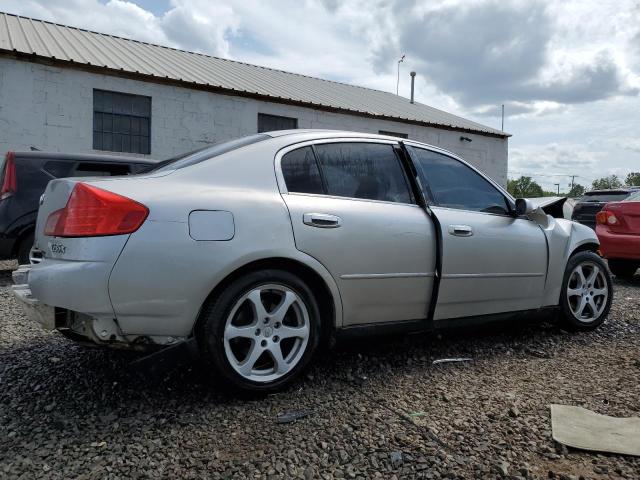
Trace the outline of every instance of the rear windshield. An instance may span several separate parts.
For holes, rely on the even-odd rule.
[[[162,161],[155,165],[151,166],[147,172],[154,172],[172,170],[188,167],[209,159],[229,152],[270,138],[268,135],[261,134],[257,134],[223,142],[218,143],[190,152]]]
[[[637,191],[623,201],[630,201],[628,202],[635,201],[640,201],[640,191]]]
[[[628,197],[631,193],[624,191],[619,191],[615,192],[589,192],[579,199],[580,202],[604,202],[619,201],[623,200]]]

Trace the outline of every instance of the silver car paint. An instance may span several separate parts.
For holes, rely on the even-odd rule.
[[[281,150],[276,157],[279,187],[291,215],[296,247],[320,261],[332,274],[342,294],[344,315],[344,326],[363,324],[422,319],[427,317],[434,282],[436,257],[436,234],[434,226],[423,209],[416,205],[320,195],[289,194],[281,172],[280,163],[282,156],[294,149],[304,147],[309,143],[302,143]],[[305,223],[304,216],[311,214],[337,217],[340,223],[335,228],[319,228]],[[335,138],[310,143],[327,143],[359,140],[350,138]],[[386,140],[368,139],[368,143],[398,143]]]
[[[430,208],[441,224],[443,244],[442,274],[434,320],[468,316],[470,312],[480,315],[538,308],[541,304],[544,293],[547,264],[547,248],[544,234],[539,226],[530,220],[508,216],[435,207]],[[469,235],[457,235],[453,228],[458,225],[469,227]]]
[[[275,257],[295,260],[314,270],[326,283],[334,299],[336,326],[413,317],[426,310],[430,299],[435,250],[433,227],[426,213],[416,206],[287,194],[278,183],[282,177],[276,157],[281,150],[310,141],[341,138],[395,141],[389,137],[345,132],[301,131],[274,134],[273,138],[240,149],[187,168],[158,175],[81,181],[127,196],[148,206],[151,212],[143,226],[131,235],[75,239],[51,239],[42,234],[42,224],[50,212],[63,206],[74,183],[79,180],[67,179],[54,182],[48,188],[38,222],[37,246],[45,251],[46,257],[39,265],[33,265],[29,280],[34,295],[45,303],[97,316],[113,315],[125,335],[186,336],[191,332],[201,307],[212,289],[230,273],[253,261]],[[389,245],[390,237],[362,234],[362,241],[336,245],[342,258],[366,254],[370,264],[335,265],[329,259],[316,257],[296,248],[294,230],[303,231],[300,213],[337,211],[327,207],[339,203],[351,225],[351,214],[360,211],[377,221],[377,228],[392,228],[405,249],[397,259],[371,240],[375,238]],[[537,279],[524,286],[534,294],[535,300],[510,293],[512,310],[557,304],[564,265],[572,250],[585,243],[598,244],[597,239],[591,230],[576,224],[551,219],[544,230],[549,246],[549,267],[543,292],[538,293]],[[189,236],[188,215],[195,210],[223,210],[233,213],[235,230],[233,239],[226,241],[197,241]],[[514,271],[491,269],[496,273],[539,273],[547,267],[528,263],[529,248],[536,241],[527,239],[523,249],[510,252],[511,261],[522,263]],[[363,316],[357,311],[366,299],[377,302],[385,296],[397,303],[404,298],[408,304],[398,309],[388,308],[379,316],[374,308]],[[457,248],[461,259],[471,262],[478,253],[475,246]],[[52,240],[66,246],[66,251],[54,259],[48,244]],[[518,219],[520,230],[539,228],[536,222]],[[482,280],[465,287],[467,294],[481,288]],[[324,235],[331,230],[312,228],[314,233]],[[539,245],[535,243],[535,258],[539,258]],[[363,290],[349,286],[363,283]],[[452,212],[455,223],[463,224]],[[478,314],[473,307],[466,314]],[[424,242],[418,241],[418,235],[424,235]],[[54,195],[56,188],[65,194]],[[450,275],[458,271],[450,267]],[[487,302],[497,304],[492,297]],[[383,284],[394,285],[380,289]]]

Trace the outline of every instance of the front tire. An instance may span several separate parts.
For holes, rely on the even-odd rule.
[[[320,336],[320,314],[314,295],[303,281],[289,272],[274,269],[252,272],[234,281],[216,298],[210,300],[203,309],[198,341],[203,356],[213,369],[215,376],[239,390],[256,393],[269,393],[283,389],[289,385],[301,374],[316,350]]]
[[[639,267],[639,263],[631,260],[610,259],[608,262],[609,268],[613,274],[617,277],[624,278],[630,278],[634,276]]]
[[[568,260],[563,281],[560,302],[562,325],[569,330],[580,331],[593,330],[602,324],[609,313],[613,296],[612,280],[605,263],[599,256],[592,252],[584,251],[574,255]]]

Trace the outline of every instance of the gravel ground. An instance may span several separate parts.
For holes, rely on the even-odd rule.
[[[505,325],[453,331],[437,335],[361,341],[343,345],[317,359],[306,377],[288,392],[252,400],[229,397],[206,380],[206,372],[193,365],[177,368],[160,378],[145,378],[129,363],[137,357],[132,353],[89,349],[76,345],[57,334],[43,332],[26,320],[9,291],[11,263],[0,264],[0,478],[362,478],[640,478],[640,458],[589,453],[554,445],[551,437],[549,403],[576,405],[614,416],[640,415],[640,276],[629,282],[617,281],[614,307],[607,323],[595,333],[569,334],[548,323],[518,321]],[[278,413],[301,410],[311,415],[294,423],[277,424]],[[473,362],[431,365],[433,358],[472,356]]]

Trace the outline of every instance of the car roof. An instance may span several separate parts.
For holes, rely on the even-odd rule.
[[[28,151],[26,152],[13,152],[16,158],[28,158],[48,160],[86,161],[95,162],[124,163],[128,164],[135,163],[140,164],[153,165],[159,161],[155,159],[105,154],[65,153],[36,151]]]
[[[628,186],[630,187],[622,187],[611,189],[605,189],[593,190],[585,192],[585,195],[598,195],[603,194],[630,193],[636,191],[640,189],[639,187]]]
[[[404,138],[367,132],[362,132],[348,131],[329,129],[291,129],[289,130],[283,130],[264,132],[263,133],[273,138],[285,137],[286,136],[303,136],[309,139],[316,138],[343,138],[348,137],[360,138],[364,137],[369,138],[377,138],[395,140],[411,140]]]

